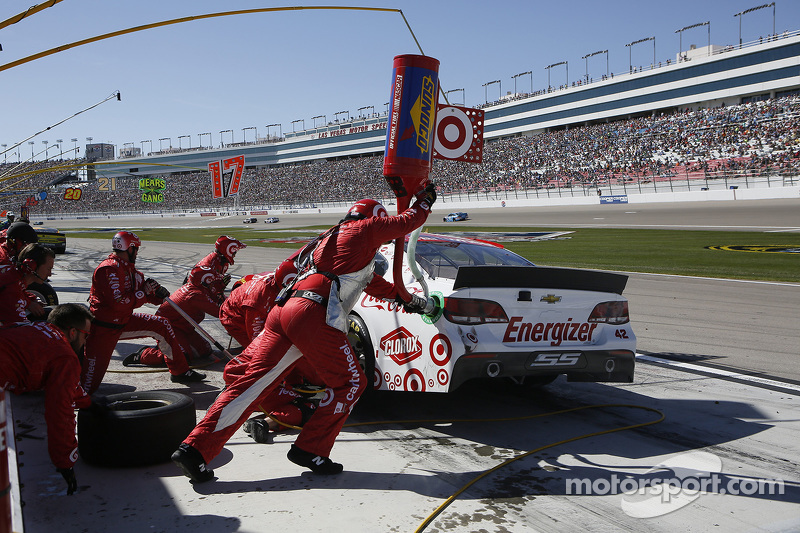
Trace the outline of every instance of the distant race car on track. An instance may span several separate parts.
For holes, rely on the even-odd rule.
[[[549,383],[562,373],[571,381],[612,382],[633,382],[636,339],[629,320],[627,300],[622,295],[628,276],[606,272],[538,266],[497,244],[464,238],[422,233],[416,248],[416,259],[432,297],[439,301],[440,309],[430,317],[405,312],[400,305],[363,294],[351,312],[349,337],[374,388],[404,391],[449,392],[472,378],[506,379],[514,383],[534,386]],[[376,258],[376,270],[391,282],[394,244],[382,246]],[[405,256],[403,276],[410,292],[422,294],[421,284],[414,281]]]
[[[247,217],[249,218],[245,218],[242,222],[245,224],[251,223],[255,223],[257,222],[257,218],[255,217]]]
[[[468,214],[464,212],[453,212],[442,218],[444,222],[462,221],[468,219]]]
[[[279,217],[267,217],[264,222],[267,223],[276,223],[280,222],[280,221]]]

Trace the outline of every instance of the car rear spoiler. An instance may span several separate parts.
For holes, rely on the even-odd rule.
[[[463,266],[458,269],[453,289],[468,288],[530,288],[576,290],[595,291],[622,294],[628,279],[628,275],[600,271],[552,267],[528,266]]]

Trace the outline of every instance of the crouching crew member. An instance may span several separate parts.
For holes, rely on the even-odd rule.
[[[112,252],[100,264],[93,273],[89,299],[91,311],[95,316],[86,346],[81,378],[84,389],[91,394],[100,386],[117,343],[121,339],[149,337],[156,339],[160,350],[164,353],[173,382],[186,383],[204,380],[205,375],[190,369],[185,357],[183,348],[176,338],[174,330],[167,319],[150,314],[134,313],[134,309],[147,303],[161,304],[170,292],[152,279],[147,279],[134,266],[142,241],[132,232],[120,231],[112,239]]]

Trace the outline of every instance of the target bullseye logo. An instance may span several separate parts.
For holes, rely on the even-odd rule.
[[[465,155],[472,144],[473,138],[473,125],[466,113],[461,108],[451,106],[442,108],[438,111],[437,120],[435,149],[441,156],[451,159],[459,158]]]

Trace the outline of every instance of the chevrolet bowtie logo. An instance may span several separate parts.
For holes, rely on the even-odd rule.
[[[549,303],[553,304],[561,301],[562,297],[561,296],[557,296],[553,294],[547,294],[549,295],[542,296],[540,300],[540,301]]]

